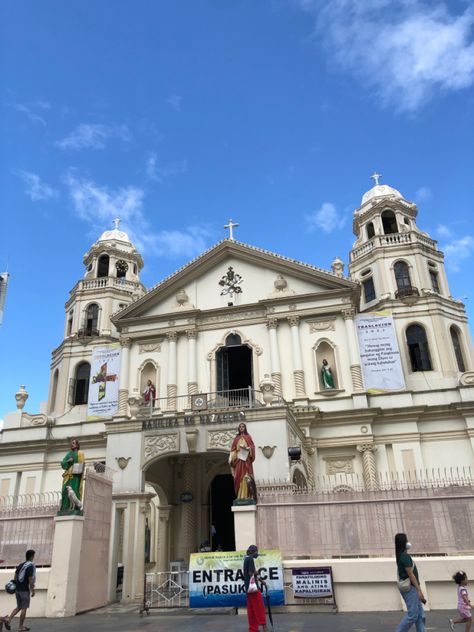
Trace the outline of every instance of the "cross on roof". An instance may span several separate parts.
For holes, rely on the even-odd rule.
[[[374,180],[375,184],[375,186],[378,186],[379,184],[379,179],[382,177],[380,173],[374,172],[374,174],[369,177]]]
[[[113,220],[114,227],[117,231],[119,229],[119,225],[121,221],[121,219],[117,217]]]
[[[232,219],[230,219],[228,224],[223,226],[225,229],[229,229],[229,239],[232,240],[233,240],[233,228],[237,227],[240,225],[237,223],[233,223]]]

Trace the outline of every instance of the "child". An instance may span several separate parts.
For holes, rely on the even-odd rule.
[[[458,601],[457,606],[460,618],[455,620],[449,619],[451,630],[454,630],[454,624],[461,623],[465,623],[465,632],[470,632],[472,623],[471,614],[471,604],[468,596],[467,585],[468,579],[466,573],[463,571],[458,571],[453,577],[453,579],[458,586],[457,589]]]

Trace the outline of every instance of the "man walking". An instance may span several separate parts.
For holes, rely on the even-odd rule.
[[[19,611],[20,616],[18,632],[25,632],[29,630],[25,625],[26,612],[30,604],[30,594],[33,598],[35,594],[36,568],[33,562],[35,554],[35,550],[28,550],[26,553],[26,561],[18,565],[16,569],[14,579],[16,582],[16,596],[17,606],[12,612],[9,617],[5,617],[4,623],[7,630],[11,630],[11,621]]]

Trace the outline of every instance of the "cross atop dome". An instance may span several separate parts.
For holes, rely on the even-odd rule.
[[[233,221],[234,220],[230,219],[228,224],[223,226],[225,229],[229,229],[229,239],[231,240],[235,239],[233,237],[233,228],[238,227],[239,227],[239,224],[237,223],[233,223]]]
[[[118,217],[117,217],[113,219],[114,228],[117,230],[119,230],[119,225],[121,221],[122,220]]]
[[[376,172],[374,172],[373,175],[370,176],[370,178],[374,180],[375,186],[378,186],[379,184],[379,180],[382,176],[382,175]]]

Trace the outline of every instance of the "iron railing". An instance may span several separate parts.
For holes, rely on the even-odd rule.
[[[189,606],[189,571],[184,570],[175,572],[160,572],[146,573],[144,580],[144,594],[143,603],[140,612],[141,616],[145,611],[148,616],[151,609],[182,608]]]

